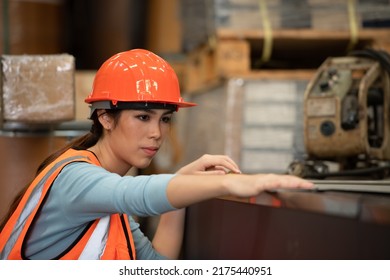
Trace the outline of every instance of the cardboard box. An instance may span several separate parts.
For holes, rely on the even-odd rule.
[[[66,121],[73,120],[75,116],[75,84],[74,80],[75,60],[73,56],[66,54],[61,54],[57,55],[5,55],[1,56],[1,89],[0,94],[1,104],[0,113],[2,120],[2,125],[6,122],[37,123],[55,123]]]
[[[75,112],[75,117],[76,121],[85,121],[89,119],[90,113],[90,108],[88,104],[84,101],[87,96],[91,93],[95,76],[97,71],[93,70],[76,70],[75,73]]]

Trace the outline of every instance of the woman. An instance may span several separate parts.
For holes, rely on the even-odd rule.
[[[195,106],[181,99],[177,77],[173,70],[163,59],[148,51],[137,49],[114,55],[101,66],[95,78],[92,92],[85,101],[90,104],[92,125],[91,132],[49,157],[38,169],[37,176],[27,189],[2,230],[0,237],[0,259],[153,259],[178,258],[183,235],[184,209],[188,205],[223,195],[246,197],[254,196],[263,191],[281,187],[288,188],[312,188],[312,183],[296,177],[285,175],[243,175],[234,161],[223,155],[206,155],[179,170],[176,174],[166,174],[146,176],[125,176],[131,167],[142,168],[147,167],[161,146],[169,131],[172,116],[179,108]],[[144,216],[162,215],[153,240],[149,241],[140,230],[139,225],[132,219],[131,215]]]

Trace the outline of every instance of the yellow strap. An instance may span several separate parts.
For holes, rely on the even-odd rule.
[[[261,63],[267,62],[270,60],[272,51],[273,40],[272,35],[272,30],[268,15],[268,11],[267,7],[266,0],[259,0],[259,4],[260,12],[262,19],[262,23],[264,31],[264,41],[262,55],[261,59]]]
[[[348,0],[348,12],[350,31],[350,40],[347,48],[347,52],[351,51],[354,47],[356,44],[358,40],[358,21],[356,15],[357,15],[356,8],[356,0]]]

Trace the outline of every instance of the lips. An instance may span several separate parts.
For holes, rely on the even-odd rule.
[[[154,156],[157,153],[158,149],[157,147],[146,147],[142,148],[142,149],[146,155],[150,156]]]

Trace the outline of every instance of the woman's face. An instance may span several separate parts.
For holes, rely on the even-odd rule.
[[[130,165],[130,167],[143,168],[147,167],[158,151],[169,132],[173,112],[169,110],[159,109],[152,109],[150,110],[123,110],[115,127],[106,135],[106,139],[109,141],[110,149],[112,152],[115,159],[119,164]]]

